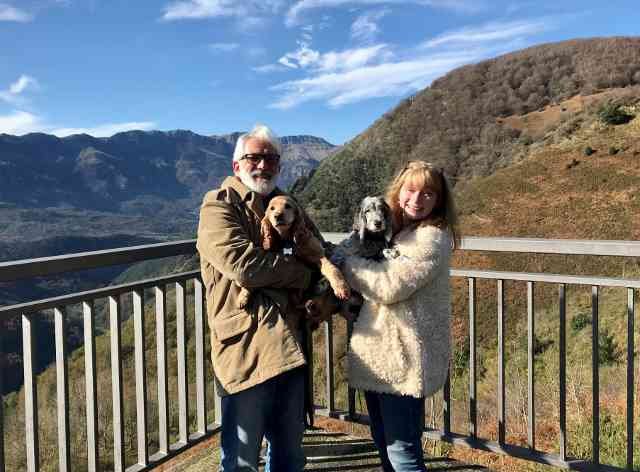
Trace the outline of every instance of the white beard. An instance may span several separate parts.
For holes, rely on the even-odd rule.
[[[275,189],[277,180],[279,173],[273,175],[271,179],[268,181],[261,180],[259,181],[256,180],[253,175],[259,175],[260,171],[249,172],[241,170],[237,175],[240,179],[242,183],[246,186],[252,191],[257,193],[260,195],[265,196],[271,193]]]

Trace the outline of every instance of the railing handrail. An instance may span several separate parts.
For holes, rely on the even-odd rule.
[[[76,292],[60,296],[0,307],[0,318],[24,314],[30,314],[40,311],[81,302],[88,299],[94,299],[111,296],[116,296],[136,290],[142,290],[185,280],[200,279],[200,270],[184,272],[118,285],[114,285],[82,292]]]
[[[0,282],[6,282],[28,278],[47,276],[68,272],[126,264],[144,261],[151,259],[163,258],[196,253],[195,239],[178,241],[116,248],[112,249],[66,254],[62,255],[5,262],[0,263]]]
[[[61,255],[5,262],[0,262],[0,283],[35,277],[54,275],[62,273],[138,262],[153,259],[196,253],[195,239],[177,241]],[[461,239],[461,250],[503,252],[521,252],[541,254],[640,257],[640,241],[592,240],[566,240],[562,239],[475,237],[469,236]],[[326,232],[322,234],[326,240],[336,243],[345,238],[349,233]]]
[[[449,274],[454,277],[461,277],[498,280],[537,282],[560,284],[612,287],[640,288],[640,279],[633,279],[617,278],[594,276],[584,276],[564,274],[532,273],[485,270],[462,269],[452,269]]]
[[[476,237],[471,236],[462,238],[461,250],[500,252],[519,252],[541,254],[608,256],[640,257],[640,241],[608,240],[588,240],[532,238],[490,237]]]

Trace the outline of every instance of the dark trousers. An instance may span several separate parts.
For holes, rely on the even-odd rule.
[[[304,366],[284,373],[248,389],[222,398],[222,419],[221,448],[222,452],[220,472],[258,471],[259,454],[263,438],[266,437],[268,445],[265,472],[299,472],[303,470],[305,461],[302,445],[302,440],[305,427],[304,422]]]
[[[413,397],[365,391],[365,398],[370,420],[370,428],[373,439],[379,451],[384,472],[426,472],[421,441],[424,422],[424,399]]]

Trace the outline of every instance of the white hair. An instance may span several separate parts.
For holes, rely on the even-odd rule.
[[[237,140],[233,156],[233,161],[239,161],[241,157],[245,154],[244,149],[246,140],[250,138],[256,138],[271,144],[271,145],[279,155],[282,155],[282,146],[280,141],[274,132],[267,126],[257,123],[251,131],[240,136]]]

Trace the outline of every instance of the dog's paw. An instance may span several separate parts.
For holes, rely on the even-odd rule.
[[[245,288],[242,288],[238,296],[237,300],[237,304],[238,308],[243,309],[247,306],[249,301],[250,295],[250,291]]]
[[[345,281],[341,280],[335,282],[332,286],[333,291],[337,298],[344,301],[349,299],[351,295],[351,290],[348,284]]]

